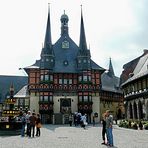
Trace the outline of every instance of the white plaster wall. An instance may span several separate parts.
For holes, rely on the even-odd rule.
[[[31,93],[30,96],[30,111],[33,112],[35,110],[36,113],[39,113],[39,97],[38,93],[35,97],[35,93]]]
[[[61,96],[55,96],[53,97],[54,105],[54,113],[59,113],[60,111],[60,100]]]
[[[71,103],[72,113],[77,112],[78,112],[78,96],[71,96],[71,100],[73,100]]]
[[[98,119],[97,117],[95,121],[97,122],[96,123],[100,122],[100,97],[98,96],[94,96],[92,97],[93,105],[93,113],[97,112],[98,114]],[[93,117],[93,114],[92,115]],[[92,118],[92,117],[91,116],[91,118]]]

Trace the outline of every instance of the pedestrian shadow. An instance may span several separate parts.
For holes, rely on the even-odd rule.
[[[114,147],[107,146],[107,148],[119,148],[115,146],[112,146]]]

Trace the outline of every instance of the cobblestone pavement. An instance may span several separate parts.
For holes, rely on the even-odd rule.
[[[94,127],[90,125],[88,125],[86,130],[83,129],[79,127],[70,127],[67,125],[59,125],[61,126],[53,125],[44,125],[41,129],[41,137],[30,138],[26,137],[20,137],[20,135],[14,136],[6,136],[0,137],[0,148],[107,148],[107,146],[103,145],[101,145],[102,140],[101,133],[101,125],[97,125]],[[114,148],[148,148],[148,131],[144,130],[140,131],[141,130],[136,130],[120,128],[119,127],[115,125],[113,130],[114,140]]]

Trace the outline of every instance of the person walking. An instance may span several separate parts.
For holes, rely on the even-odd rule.
[[[86,119],[86,115],[85,113],[82,117],[81,115],[81,124],[83,125],[81,125],[85,130],[86,128],[85,127],[87,124]]]
[[[104,113],[102,116],[102,122],[101,120],[102,124],[102,136],[103,142],[100,144],[106,144],[105,139],[106,139],[105,134],[106,136],[106,120],[105,122],[106,118],[106,114]]]
[[[112,132],[113,124],[113,119],[112,115],[111,115],[109,110],[107,110],[106,113],[106,126],[107,138],[108,142],[107,145],[111,147],[113,147],[113,136]]]
[[[37,114],[36,125],[36,136],[40,136],[41,134],[40,130],[41,126],[41,121],[40,116],[41,115]]]

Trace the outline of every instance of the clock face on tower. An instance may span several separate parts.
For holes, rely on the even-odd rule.
[[[65,41],[62,42],[62,48],[69,48],[69,42],[65,40]]]

